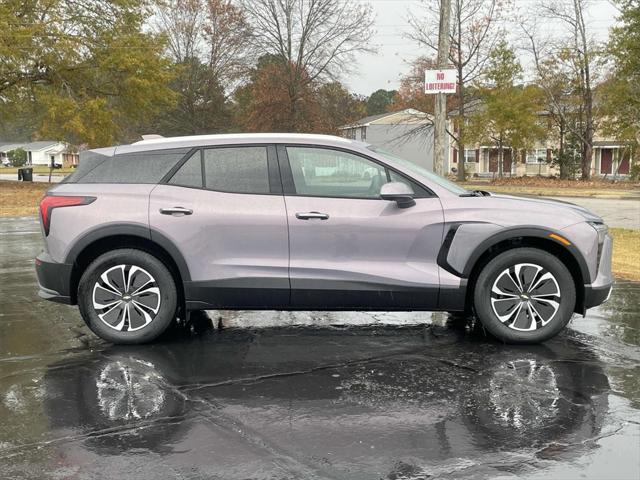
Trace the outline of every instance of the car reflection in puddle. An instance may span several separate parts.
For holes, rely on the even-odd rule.
[[[588,346],[567,336],[540,346],[503,346],[460,330],[436,327],[378,327],[347,330],[303,328],[209,331],[188,340],[137,347],[113,347],[67,363],[51,365],[45,377],[45,408],[53,431],[74,431],[76,439],[61,446],[56,456],[69,456],[75,465],[90,452],[112,473],[127,471],[126,463],[154,452],[163,453],[162,464],[199,473],[214,472],[224,478],[316,477],[365,478],[422,478],[456,473],[487,477],[508,466],[510,472],[525,472],[535,460],[583,454],[583,442],[599,435],[607,413],[609,384],[600,362]],[[106,462],[107,455],[120,455],[116,464]],[[132,451],[136,459],[127,459]]]

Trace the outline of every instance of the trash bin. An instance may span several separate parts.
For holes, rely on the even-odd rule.
[[[32,182],[33,180],[33,168],[22,168],[22,179],[23,181]]]

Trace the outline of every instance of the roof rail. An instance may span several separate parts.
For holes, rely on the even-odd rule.
[[[143,134],[145,135],[141,135],[142,140],[150,140],[164,138],[162,135],[156,134]]]

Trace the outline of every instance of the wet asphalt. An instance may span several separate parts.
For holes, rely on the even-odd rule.
[[[573,320],[569,329],[551,341],[539,346],[505,346],[485,337],[479,325],[440,314],[416,313],[343,313],[215,312],[196,318],[191,326],[172,330],[158,344],[115,348],[90,334],[75,308],[38,300],[32,259],[42,246],[36,219],[0,219],[0,479],[62,479],[310,479],[545,478],[640,479],[640,283],[618,282],[609,303]]]

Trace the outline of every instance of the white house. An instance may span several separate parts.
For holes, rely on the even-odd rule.
[[[27,142],[22,143],[16,142],[0,144],[0,161],[5,165],[8,161],[8,155],[12,150],[21,149],[27,151],[27,165],[37,165],[50,166],[52,163],[58,165],[77,164],[77,154],[70,151],[65,143],[52,140],[45,140],[41,141]]]
[[[414,163],[433,171],[433,125],[432,118],[429,114],[413,109],[406,109],[400,111],[387,113],[363,118],[358,121],[340,128],[343,137],[368,143]],[[445,167],[445,171],[449,171],[448,161]]]
[[[23,147],[27,152],[27,164],[34,165],[42,165],[49,166],[53,164],[62,165],[63,163],[63,154],[66,152],[67,148],[64,143],[56,141],[38,141],[34,142],[30,142]]]

